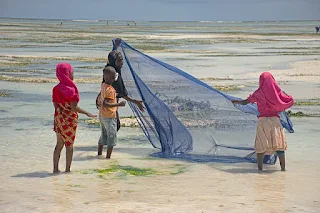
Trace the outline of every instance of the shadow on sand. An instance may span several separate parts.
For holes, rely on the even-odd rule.
[[[51,173],[47,171],[39,171],[35,172],[27,173],[18,174],[10,177],[25,178],[45,178],[55,176],[56,174]]]
[[[214,167],[214,168],[219,170],[223,172],[234,174],[270,174],[278,172],[281,172],[278,170],[270,169],[266,169],[262,171],[259,171],[256,167],[252,168],[230,168],[226,169],[218,168]]]

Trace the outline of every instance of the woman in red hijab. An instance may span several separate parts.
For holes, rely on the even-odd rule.
[[[54,105],[55,110],[54,119],[54,130],[57,136],[57,143],[54,151],[53,158],[53,167],[54,165],[53,173],[57,173],[60,172],[58,168],[59,164],[60,155],[64,145],[66,146],[66,167],[65,172],[70,172],[71,165],[73,153],[73,145],[75,138],[78,121],[78,112],[86,115],[89,117],[96,117],[96,116],[84,110],[77,106],[80,99],[78,90],[77,86],[73,83],[73,70],[71,65],[67,63],[61,63],[56,66],[56,75],[60,82],[60,83],[53,88],[52,95],[52,101]]]
[[[245,100],[240,101],[238,100],[232,100],[233,104],[240,104],[245,105],[249,103],[256,103],[259,111],[257,130],[255,142],[255,148],[257,155],[258,169],[262,170],[264,154],[269,155],[276,153],[279,158],[282,171],[285,171],[285,156],[284,152],[287,148],[287,145],[282,125],[281,125],[278,113],[290,107],[295,103],[292,97],[283,92],[275,80],[271,73],[267,72],[263,72],[260,76],[259,81],[259,88]]]

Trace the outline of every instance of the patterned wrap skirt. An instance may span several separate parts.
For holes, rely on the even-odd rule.
[[[65,146],[69,146],[73,145],[75,139],[77,126],[78,124],[78,114],[75,112],[71,111],[71,108],[70,103],[66,103],[62,104],[60,103],[56,103],[56,107],[54,117],[54,131],[61,136],[65,144]]]

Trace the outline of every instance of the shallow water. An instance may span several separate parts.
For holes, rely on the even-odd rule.
[[[96,158],[96,145],[99,134],[99,128],[88,128],[80,125],[78,132],[71,174],[63,174],[56,176],[50,175],[52,153],[55,141],[55,137],[50,126],[44,126],[40,129],[25,126],[20,131],[16,130],[14,135],[3,135],[1,139],[0,159],[2,163],[2,171],[0,181],[4,183],[0,187],[1,191],[0,198],[3,212],[17,211],[50,212],[66,211],[73,212],[85,212],[110,207],[105,212],[124,211],[139,212],[143,211],[160,212],[160,208],[164,212],[196,212],[200,210],[207,212],[215,211],[248,212],[275,212],[318,212],[320,208],[319,182],[317,178],[320,174],[319,166],[320,160],[318,156],[319,144],[317,143],[319,119],[293,119],[297,133],[287,135],[289,148],[287,152],[287,172],[280,172],[278,165],[265,167],[266,171],[260,174],[256,171],[256,165],[249,163],[228,164],[216,163],[196,163],[185,161],[145,158],[154,151],[150,146],[139,129],[122,128],[119,134],[119,141],[111,161]],[[163,173],[146,177],[124,176],[117,174],[100,177],[96,174],[82,174],[82,171],[99,168],[106,168],[109,164],[129,165],[141,168],[153,168]],[[171,175],[165,171],[175,172],[176,164],[183,165],[187,168],[186,172],[176,175]],[[12,131],[12,127],[2,127],[0,131]],[[64,150],[60,164],[62,170],[64,165]],[[15,199],[19,193],[19,200]]]

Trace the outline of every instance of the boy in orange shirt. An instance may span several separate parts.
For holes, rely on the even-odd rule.
[[[101,150],[103,149],[103,145],[107,145],[107,154],[105,158],[110,159],[112,152],[113,148],[116,144],[117,140],[117,125],[116,112],[118,107],[125,106],[126,102],[124,101],[117,103],[116,94],[116,90],[110,85],[115,81],[116,77],[116,72],[114,68],[110,66],[106,66],[103,71],[103,75],[105,82],[101,86],[101,99],[100,101],[102,104],[99,111],[99,115],[101,131],[101,140],[99,140],[98,149]]]

